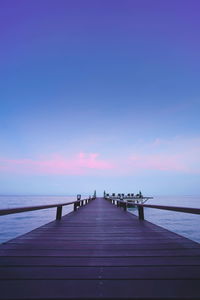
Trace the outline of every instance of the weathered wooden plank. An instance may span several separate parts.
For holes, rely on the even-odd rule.
[[[98,279],[143,279],[147,280],[158,279],[189,279],[200,279],[200,266],[149,266],[113,267],[57,267],[48,266],[44,267],[40,266],[24,267],[23,266],[17,267],[0,267],[0,279],[8,279],[13,280],[22,279],[26,280],[41,279],[41,280],[48,279]]]
[[[199,249],[199,245],[187,242],[180,244],[175,242],[161,243],[149,243],[127,244],[105,244],[101,243],[101,245],[85,243],[70,243],[66,242],[54,241],[42,241],[36,244],[32,242],[28,243],[7,243],[1,246],[1,250],[2,249],[31,250],[35,249],[42,250],[47,249],[52,250],[61,249],[70,252],[75,253],[79,251],[86,253],[86,251],[94,251],[105,252],[114,256],[116,251],[116,253],[120,252],[123,256],[123,253],[131,253],[132,250],[148,249],[149,250],[159,250],[163,249],[167,250],[174,249]]]
[[[166,250],[164,249],[160,250],[154,249],[156,250],[145,249],[142,249],[138,250],[132,250],[130,254],[130,256],[138,257],[139,256],[199,256],[199,260],[200,258],[200,250],[198,249],[172,249]],[[38,249],[33,250],[31,249],[27,251],[28,250],[7,249],[4,249],[0,250],[0,256],[28,256],[61,256],[63,257],[67,256],[65,250],[61,249],[51,250],[52,249],[36,250]],[[120,257],[124,257],[124,254],[121,254]],[[93,256],[94,257],[95,256],[95,252],[94,251]],[[105,252],[105,256],[107,256],[106,254]]]
[[[91,299],[109,298],[120,299],[126,298],[135,299],[182,299],[195,300],[199,299],[199,280],[91,280],[25,280],[5,280],[0,282],[1,298],[5,300],[12,299],[29,299],[31,294],[31,299],[84,299],[82,298]],[[151,298],[153,294],[154,298]]]
[[[154,256],[150,257],[146,256],[142,257],[141,256],[135,257],[124,257],[120,259],[117,257],[82,257],[24,257],[7,257],[0,257],[0,266],[33,266],[37,265],[44,266],[134,266],[139,265],[143,266],[148,265],[189,265],[193,266],[200,265],[200,261],[199,257],[192,256],[182,257],[177,256],[177,257],[170,256],[156,257]]]
[[[61,239],[65,238],[65,239],[69,238],[70,239],[74,238],[74,239],[78,236],[82,237],[85,239],[86,237],[95,238],[99,238],[106,237],[114,239],[121,238],[123,235],[125,239],[127,238],[135,240],[136,239],[156,239],[161,239],[184,240],[184,238],[179,236],[173,236],[166,234],[167,235],[162,235],[158,233],[156,234],[143,234],[142,232],[137,234],[131,233],[130,232],[126,233],[126,229],[124,229],[124,233],[116,234],[101,233],[95,232],[92,234],[88,234],[87,236],[87,233],[81,234],[83,233],[78,233],[72,230],[71,234],[58,232],[55,234],[59,234],[59,236],[54,236],[55,232],[51,233],[52,232],[46,233],[36,233],[19,237],[19,239],[24,239],[39,238],[43,236],[46,238],[50,237],[56,239],[56,238]]]

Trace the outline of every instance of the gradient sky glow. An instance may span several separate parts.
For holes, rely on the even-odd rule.
[[[140,189],[146,194],[170,194],[200,194],[200,18],[200,0],[194,0],[83,0],[0,0],[0,7],[0,194],[61,194],[92,193],[95,188],[100,195],[105,188],[108,192],[136,192]]]

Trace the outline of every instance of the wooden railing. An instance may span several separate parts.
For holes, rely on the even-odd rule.
[[[0,216],[4,215],[13,214],[19,213],[32,211],[37,210],[47,209],[57,207],[56,214],[56,220],[60,220],[62,216],[62,208],[63,206],[74,205],[74,211],[76,211],[78,207],[80,207],[87,204],[91,201],[95,199],[95,197],[91,197],[86,199],[81,199],[74,201],[70,202],[53,204],[47,205],[32,206],[26,207],[21,207],[5,209],[0,209]]]
[[[126,212],[128,206],[137,206],[138,210],[138,215],[140,220],[144,220],[144,207],[151,208],[159,209],[164,210],[168,210],[172,211],[188,213],[195,214],[200,214],[200,208],[181,207],[173,206],[154,205],[143,204],[133,203],[127,202],[119,199],[105,198],[110,201],[111,201],[111,203],[123,208]]]

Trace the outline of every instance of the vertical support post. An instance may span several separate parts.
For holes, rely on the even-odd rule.
[[[77,211],[77,203],[74,203],[74,211]]]
[[[127,209],[127,204],[128,203],[124,202],[124,211],[128,210]]]
[[[56,220],[60,220],[62,216],[62,206],[58,206],[57,209],[56,216]]]
[[[143,206],[138,206],[138,208],[139,220],[144,220],[144,210]]]

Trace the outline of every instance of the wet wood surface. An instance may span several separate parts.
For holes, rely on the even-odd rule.
[[[200,248],[199,244],[146,221],[141,221],[135,216],[113,205],[102,198],[98,198],[82,208],[65,216],[61,220],[53,221],[26,234],[9,241],[0,246],[0,299],[4,300],[13,299],[46,299],[168,299],[200,299]]]

